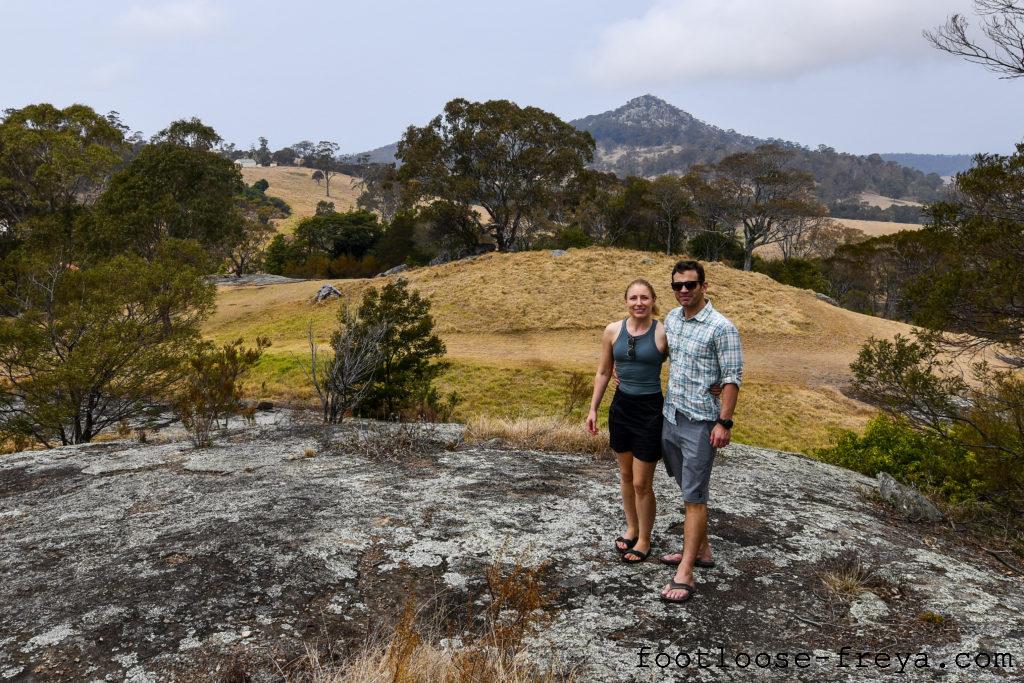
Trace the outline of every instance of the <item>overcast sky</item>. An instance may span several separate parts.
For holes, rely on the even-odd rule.
[[[920,34],[954,12],[971,13],[971,0],[519,0],[512,2],[445,0],[310,1],[153,0],[85,2],[74,0],[0,0],[0,109],[44,101],[63,106],[78,101],[103,112],[117,110],[129,127],[149,135],[176,118],[199,116],[226,139],[246,148],[263,134],[274,149],[301,139],[334,139],[349,153],[397,141],[407,124],[424,125],[453,96],[477,100],[504,98],[550,110],[566,120],[611,109],[638,95],[652,93],[710,123],[761,137],[778,137],[813,146],[824,143],[848,152],[1006,153],[1024,137],[1024,79],[1007,80],[931,48]]]

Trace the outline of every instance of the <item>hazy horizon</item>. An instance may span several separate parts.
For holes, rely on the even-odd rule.
[[[261,0],[243,4],[227,0],[113,1],[96,6],[61,0],[43,5],[20,0],[0,0],[0,18],[8,29],[0,54],[7,64],[0,107],[15,108],[38,102],[86,104],[101,112],[118,111],[126,125],[149,136],[176,118],[198,116],[243,150],[265,135],[275,149],[302,139],[333,139],[349,154],[394,143],[408,125],[423,125],[455,96],[473,100],[506,99],[543,108],[568,121],[614,109],[648,92],[712,125],[759,137],[775,137],[814,147],[823,143],[844,152],[942,154],[1009,153],[1024,136],[1024,82],[1007,80],[930,47],[920,34],[956,11],[971,15],[969,0],[814,0],[777,0],[769,5],[751,0],[651,0],[635,3],[571,0],[554,6],[534,0],[493,7],[453,0],[428,6],[408,0],[385,0],[370,6],[320,6],[307,0],[282,5]]]

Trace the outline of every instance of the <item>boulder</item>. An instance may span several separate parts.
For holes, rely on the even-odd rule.
[[[315,303],[320,303],[331,299],[338,298],[342,296],[341,292],[332,285],[326,284],[321,287],[316,294],[314,300]]]
[[[410,268],[405,264],[401,264],[376,275],[379,277],[385,277],[398,274],[404,272]]]
[[[555,249],[550,252],[551,256],[555,257],[559,257],[564,256],[567,252],[566,250],[562,249]]]
[[[877,474],[878,491],[881,498],[898,509],[911,521],[924,521],[935,522],[944,519],[943,515],[930,500],[913,488],[899,483],[892,476],[885,472]]]
[[[831,297],[822,293],[815,292],[816,298],[829,304],[835,306],[839,307],[840,306],[839,302]]]

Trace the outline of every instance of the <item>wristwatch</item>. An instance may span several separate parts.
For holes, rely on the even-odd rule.
[[[727,429],[731,430],[734,424],[733,420],[729,419],[719,418],[715,421]]]

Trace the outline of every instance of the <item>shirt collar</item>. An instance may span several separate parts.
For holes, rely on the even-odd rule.
[[[705,305],[696,315],[691,318],[687,319],[685,314],[685,310],[680,306],[681,311],[679,311],[684,322],[696,321],[697,322],[704,322],[711,316],[714,311],[710,299],[706,299]]]

